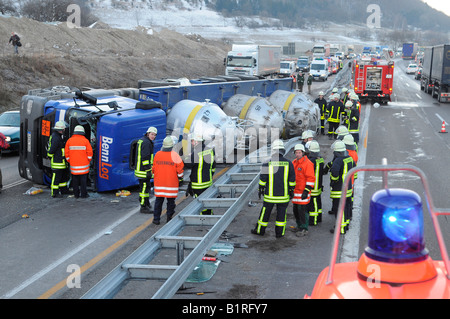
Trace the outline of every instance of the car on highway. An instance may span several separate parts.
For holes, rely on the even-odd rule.
[[[6,140],[10,146],[7,150],[3,150],[2,152],[18,152],[19,148],[20,136],[20,112],[15,110],[13,111],[6,111],[0,115],[0,132],[4,134],[6,138]]]
[[[421,79],[422,67],[419,67],[417,71],[415,73],[415,79],[419,80]]]
[[[418,65],[416,64],[411,63],[411,65],[410,63],[406,69],[406,73],[409,74],[415,74],[415,73],[418,69]]]

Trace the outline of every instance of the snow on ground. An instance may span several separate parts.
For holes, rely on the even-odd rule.
[[[296,51],[305,51],[311,48],[315,42],[324,42],[340,44],[363,44],[361,40],[349,37],[347,32],[356,26],[330,24],[328,28],[324,30],[309,29],[265,28],[259,28],[237,27],[235,18],[227,18],[205,7],[194,7],[184,2],[183,8],[172,5],[165,8],[149,8],[147,3],[138,8],[118,9],[113,9],[108,1],[103,1],[100,6],[93,8],[93,13],[103,22],[115,28],[124,29],[135,29],[139,26],[159,31],[165,28],[184,34],[198,34],[205,38],[217,40],[225,39],[233,43],[249,43],[285,45],[289,42],[296,42]],[[253,22],[261,24],[274,22],[273,18],[269,21],[256,17],[252,17]]]

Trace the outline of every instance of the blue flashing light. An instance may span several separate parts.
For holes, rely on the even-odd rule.
[[[379,261],[398,263],[415,262],[426,259],[428,254],[425,244],[423,233],[423,219],[422,204],[420,196],[416,193],[412,191],[404,189],[387,189],[376,192],[373,196],[370,205],[369,230],[368,246],[365,251],[366,256]]]

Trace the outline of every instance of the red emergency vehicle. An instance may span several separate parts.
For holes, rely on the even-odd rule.
[[[406,165],[368,165],[351,169],[345,178],[342,192],[345,196],[348,183],[355,173],[361,171],[379,171],[383,172],[385,187],[374,194],[370,202],[369,217],[368,244],[365,251],[357,262],[340,263],[336,264],[340,232],[335,230],[329,266],[320,273],[311,295],[304,295],[305,299],[450,299],[450,263],[447,250],[438,219],[438,215],[450,215],[450,210],[436,209],[433,204],[427,179],[422,171],[414,166]],[[415,173],[419,176],[424,187],[424,194],[437,238],[442,260],[433,260],[429,255],[425,246],[422,205],[421,197],[415,192],[410,190],[397,188],[388,188],[387,173],[392,171],[403,171]],[[335,229],[340,229],[345,202],[341,197]]]
[[[369,99],[376,102],[385,103],[391,101],[393,90],[394,62],[390,60],[371,58],[369,59],[361,59],[353,61],[353,65],[352,84],[355,92],[360,98],[360,100],[364,100]]]

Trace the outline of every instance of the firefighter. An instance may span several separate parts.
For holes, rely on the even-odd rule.
[[[350,157],[352,157],[354,164],[355,168],[357,165],[358,159],[357,148],[353,137],[351,134],[347,134],[343,139],[342,141],[343,141],[346,147],[346,149]],[[347,218],[346,223],[349,224],[352,217],[353,204],[354,196],[354,190],[352,190],[352,194],[351,199],[352,204],[349,208],[348,214]],[[352,179],[352,182],[354,186],[354,181],[357,177],[357,173],[355,173]]]
[[[313,79],[313,77],[310,73],[308,76],[307,82],[308,90],[308,94],[311,94],[311,87]]]
[[[275,140],[272,144],[272,155],[270,160],[262,165],[260,175],[258,195],[264,197],[264,202],[255,228],[251,230],[251,233],[263,236],[268,225],[269,218],[274,205],[277,205],[277,213],[275,225],[275,234],[276,238],[284,237],[286,225],[286,213],[289,202],[294,196],[294,189],[296,184],[294,167],[292,163],[284,157],[284,143],[280,140]]]
[[[359,124],[360,114],[359,110],[355,107],[352,101],[347,101],[345,105],[345,108],[346,114],[344,118],[345,119],[345,123],[347,126],[349,134],[353,136],[355,143],[359,143]]]
[[[202,135],[198,133],[190,134],[192,152],[185,161],[185,167],[191,169],[190,180],[188,187],[187,193],[195,198],[199,196],[213,184],[213,176],[215,172],[216,165],[215,158],[215,153],[213,149],[206,146],[205,141]],[[201,213],[201,215],[212,215],[213,213],[211,209],[204,209]]]
[[[297,81],[298,91],[301,92],[303,91],[304,79],[304,75],[300,71],[297,75]]]
[[[334,138],[335,140],[337,137],[336,130],[339,125],[341,121],[341,117],[344,111],[344,107],[342,103],[339,99],[340,98],[339,94],[335,93],[331,96],[332,100],[327,106],[326,115],[326,116],[329,126],[328,131],[328,135],[330,140]]]
[[[349,170],[354,167],[354,161],[348,154],[346,147],[343,141],[337,140],[332,146],[334,156],[333,161],[327,164],[323,172],[327,174],[329,169],[330,175],[330,197],[332,200],[332,208],[331,213],[337,217],[337,214],[339,203],[342,192],[343,182]],[[345,196],[346,199],[345,206],[340,229],[341,234],[345,234],[348,229],[347,219],[352,203],[350,199],[353,192],[353,184],[350,180],[348,189]],[[333,233],[334,229],[329,230]]]
[[[74,195],[75,198],[85,198],[89,197],[87,190],[87,177],[89,173],[90,165],[91,159],[92,161],[93,151],[91,145],[88,139],[84,136],[85,132],[84,127],[78,124],[74,129],[72,137],[69,138],[65,146],[65,154],[67,161],[70,165],[70,169],[72,176],[72,180]]]
[[[359,100],[359,96],[355,93],[350,96],[350,100],[351,100],[358,111],[361,112],[361,104]]]
[[[321,118],[320,116],[321,124],[321,134],[324,135],[325,133],[325,114],[327,107],[327,102],[325,98],[324,97],[324,92],[322,91],[319,92],[319,97],[315,99],[314,103],[318,104],[320,111]]]
[[[152,171],[151,171],[153,163],[154,151],[154,141],[157,135],[157,129],[154,127],[149,127],[147,131],[143,137],[137,141],[136,156],[136,164],[134,174],[138,178],[140,187],[139,197],[140,203],[140,212],[146,214],[153,213],[149,198],[150,197],[149,192],[151,187],[150,183],[152,176]]]
[[[341,101],[344,105],[344,107],[348,98],[348,89],[345,87],[341,89],[340,99]]]
[[[68,193],[68,185],[69,175],[67,169],[67,164],[65,158],[65,141],[63,140],[63,136],[66,126],[64,121],[59,121],[55,123],[52,134],[50,137],[48,143],[47,151],[47,155],[51,160],[52,177],[51,186],[51,195],[53,198],[62,197],[62,195]]]
[[[184,170],[184,165],[180,156],[174,151],[173,152],[174,141],[171,136],[167,136],[163,141],[162,149],[154,155],[152,170],[154,177],[154,194],[155,196],[153,224],[159,225],[163,202],[165,197],[167,200],[167,222],[171,220],[175,212],[175,199],[178,194],[178,189],[183,180]]]
[[[321,196],[323,188],[323,181],[324,159],[320,155],[320,146],[317,141],[313,140],[307,144],[307,149],[309,149],[309,153],[308,158],[313,163],[314,169],[314,174],[315,178],[314,187],[311,191],[311,199],[308,205],[309,219],[309,225],[316,225],[322,221],[322,205]]]
[[[307,142],[313,140],[314,136],[314,132],[311,130],[307,130],[303,132],[302,133],[302,137],[301,135],[302,142],[301,142],[303,146],[305,146]]]
[[[292,199],[293,207],[293,211],[297,226],[294,231],[298,237],[302,237],[308,234],[309,214],[308,207],[311,197],[310,193],[314,186],[315,180],[313,163],[305,156],[306,150],[304,144],[297,144],[294,148],[295,159],[293,163],[296,179],[296,183],[294,191],[294,196]]]

